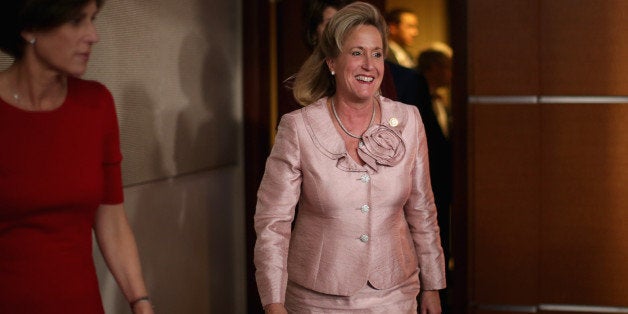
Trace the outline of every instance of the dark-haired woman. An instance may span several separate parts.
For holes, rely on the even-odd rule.
[[[103,1],[96,0],[22,1],[3,1],[0,17],[0,50],[14,57],[14,63],[0,74],[0,239],[0,313],[104,313],[92,256],[92,229],[107,264],[135,313],[153,313],[142,276],[135,240],[124,212],[120,167],[121,158],[115,109],[112,96],[104,86],[96,82],[78,79],[85,72],[93,45],[99,40],[93,22]]]

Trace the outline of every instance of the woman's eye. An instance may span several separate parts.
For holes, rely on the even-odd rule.
[[[351,54],[354,56],[360,56],[361,54],[361,52],[359,51],[353,51]]]
[[[373,57],[378,58],[380,58],[384,55],[380,52],[375,52],[374,54],[373,52]]]

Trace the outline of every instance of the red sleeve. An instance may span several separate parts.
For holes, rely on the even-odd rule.
[[[120,149],[118,121],[117,120],[116,111],[113,98],[110,92],[103,86],[104,91],[103,96],[104,114],[103,119],[104,133],[103,143],[104,147],[103,152],[103,161],[104,187],[102,204],[118,204],[124,202],[123,194],[121,172],[121,165],[122,155]]]

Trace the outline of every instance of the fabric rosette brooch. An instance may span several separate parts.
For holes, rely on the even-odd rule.
[[[377,124],[368,129],[362,136],[363,145],[359,147],[358,154],[366,164],[367,164],[376,171],[378,169],[377,165],[389,166],[393,166],[399,163],[402,159],[405,153],[405,145],[397,130],[390,128],[385,125]]]

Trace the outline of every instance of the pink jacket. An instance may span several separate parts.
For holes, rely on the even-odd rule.
[[[345,296],[354,294],[368,282],[380,289],[391,288],[405,280],[419,268],[421,289],[432,290],[445,288],[444,258],[440,243],[436,212],[429,179],[428,156],[425,132],[418,110],[414,107],[380,97],[382,115],[381,124],[373,125],[365,132],[359,154],[367,164],[362,167],[347,154],[344,142],[335,128],[324,98],[308,106],[285,115],[281,120],[273,149],[267,161],[265,173],[259,189],[255,218],[257,237],[255,248],[256,278],[262,304],[283,303],[288,278],[299,285],[322,293]],[[291,233],[291,226],[297,202],[299,203],[295,227]]]

